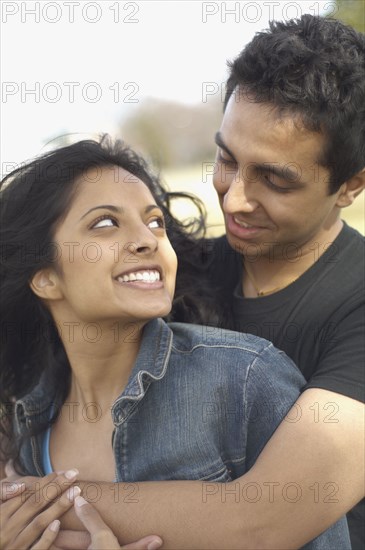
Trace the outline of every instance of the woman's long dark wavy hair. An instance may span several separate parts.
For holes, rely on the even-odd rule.
[[[32,292],[29,283],[36,272],[51,265],[55,260],[54,235],[56,226],[65,216],[72,201],[76,188],[75,182],[87,169],[108,166],[119,166],[140,179],[146,184],[165,215],[168,236],[179,257],[179,266],[173,315],[169,318],[204,324],[218,324],[214,294],[209,291],[203,265],[203,250],[201,243],[205,233],[205,217],[203,204],[195,197],[189,194],[168,192],[149,170],[144,160],[121,141],[112,142],[108,136],[103,136],[100,141],[86,140],[48,152],[11,172],[1,183],[1,228],[0,233],[1,255],[0,270],[1,292],[0,299],[2,315],[1,323],[0,380],[1,451],[0,460],[12,458],[21,470],[18,458],[21,441],[15,441],[12,426],[14,401],[27,394],[36,385],[44,369],[51,368],[57,381],[58,394],[57,398],[61,403],[66,399],[69,387],[70,369],[67,357],[52,318],[40,299]],[[189,198],[198,209],[198,217],[183,224],[171,214],[171,201],[177,198]],[[56,415],[47,424],[40,426],[30,436],[43,430],[56,419]]]

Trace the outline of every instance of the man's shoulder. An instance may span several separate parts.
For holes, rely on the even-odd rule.
[[[345,223],[341,232],[335,241],[331,244],[333,248],[333,254],[334,254],[341,258],[341,257],[345,258],[355,264],[357,264],[361,261],[364,262],[365,258],[365,237],[361,234],[355,229]],[[354,252],[358,252],[360,255],[357,257],[353,257]]]
[[[346,225],[337,238],[333,242],[325,244],[325,251],[319,259],[308,272],[303,275],[302,280],[307,283],[313,284],[313,290],[320,289],[326,294],[333,293],[333,299],[340,300],[347,300],[349,297],[363,294],[364,280],[365,252],[365,238],[358,231]]]

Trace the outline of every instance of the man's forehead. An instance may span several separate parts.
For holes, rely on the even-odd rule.
[[[311,141],[315,142],[316,147],[322,147],[324,138],[323,134],[308,129],[305,125],[302,117],[300,113],[289,109],[282,109],[271,103],[261,103],[251,100],[244,95],[240,94],[232,95],[224,114],[220,130],[221,137],[226,143],[233,139],[256,139],[262,142],[276,141],[280,140],[290,143],[293,141],[305,143]]]

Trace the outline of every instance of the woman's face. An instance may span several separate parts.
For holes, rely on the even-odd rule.
[[[177,263],[176,255],[166,235],[162,213],[146,184],[118,166],[90,169],[77,182],[77,191],[68,214],[55,231],[55,240],[59,249],[57,267],[53,272],[59,294],[49,305],[57,323],[84,323],[136,321],[146,320],[165,315],[170,311],[174,292]]]

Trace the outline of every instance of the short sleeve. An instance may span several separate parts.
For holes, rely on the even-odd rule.
[[[319,388],[335,392],[363,402],[365,395],[365,336],[364,332],[365,322],[365,309],[363,304],[355,306],[343,319],[334,318],[318,336],[323,342],[322,352],[318,362],[318,368],[306,385],[304,389]]]
[[[251,365],[248,375],[244,399],[245,417],[247,421],[247,436],[246,461],[247,469],[251,468],[267,442],[298,398],[305,383],[305,379],[296,366],[282,351],[277,349],[270,343]]]

